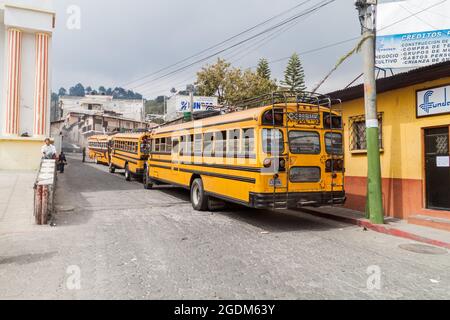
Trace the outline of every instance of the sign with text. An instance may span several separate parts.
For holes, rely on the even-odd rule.
[[[381,68],[412,68],[424,66],[447,61],[450,61],[450,19],[444,13],[450,12],[450,1],[444,2],[440,0],[425,1],[419,0],[407,0],[381,4],[378,7],[377,35],[376,48],[376,65]]]
[[[448,86],[438,87],[417,92],[417,117],[423,117],[436,115],[443,114],[450,114],[450,85]]]
[[[202,111],[214,110],[214,107],[218,105],[218,98],[216,97],[203,97],[195,96],[194,99],[193,111],[195,112]],[[177,107],[176,105],[177,112],[190,112],[190,98],[181,96],[176,99]]]
[[[299,124],[316,125],[320,125],[321,121],[320,120],[320,114],[318,113],[305,113],[297,112],[299,113],[291,112],[293,113],[288,113],[288,121],[292,122],[296,122]]]

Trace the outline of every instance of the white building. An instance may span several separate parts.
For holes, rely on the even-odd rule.
[[[135,121],[145,121],[144,110],[144,100],[119,99],[115,99],[111,96],[99,95],[88,95],[84,97],[64,96],[60,98],[60,106],[62,109],[62,116],[65,118],[70,112],[78,112],[82,113],[86,111],[93,111],[109,113],[114,113],[124,118],[131,119]]]
[[[49,134],[50,126],[49,114],[51,94],[50,90],[52,57],[51,53],[52,41],[52,34],[55,23],[55,15],[52,4],[52,0],[0,0],[0,169],[37,169],[41,159],[40,149],[46,136]]]
[[[190,96],[176,95],[167,100],[167,109],[165,119],[167,121],[172,121],[182,117],[184,113],[190,112]],[[214,108],[218,106],[218,98],[216,97],[194,96],[194,102],[193,109],[194,113],[196,112],[214,110]]]

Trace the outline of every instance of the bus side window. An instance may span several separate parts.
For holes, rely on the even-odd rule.
[[[247,157],[254,156],[255,154],[255,130],[253,129],[244,129],[243,132],[243,148],[244,156]]]
[[[235,158],[238,155],[240,146],[240,138],[241,136],[240,129],[234,129],[236,130],[232,130],[228,131],[228,137],[227,144],[228,146],[227,151],[227,157]]]
[[[180,147],[179,149],[180,145],[180,142],[179,138],[174,138],[172,141],[172,153],[174,154],[178,154],[180,150],[179,151]]]
[[[197,156],[201,156],[202,154],[202,142],[203,144],[202,138],[202,134],[196,134],[194,137],[194,155]]]
[[[165,153],[166,151],[166,138],[161,138],[160,147],[160,152]]]
[[[172,138],[168,137],[170,138],[166,138],[166,153],[169,153],[169,155],[172,151]]]
[[[215,135],[215,144],[214,153],[215,157],[225,157],[226,155],[226,147],[227,133],[226,131],[222,131],[220,132],[216,132]]]
[[[194,137],[193,135],[189,135],[187,136],[186,137],[186,146],[184,154],[186,156],[192,156],[193,152],[194,142],[193,144]]]
[[[180,139],[180,156],[184,156],[184,155],[186,152],[186,136],[181,136]]]
[[[158,139],[160,138],[156,139],[155,144],[155,152],[159,152],[160,150],[160,139]]]
[[[205,133],[203,139],[203,156],[206,157],[211,157],[213,156],[213,152],[214,134],[212,133]]]

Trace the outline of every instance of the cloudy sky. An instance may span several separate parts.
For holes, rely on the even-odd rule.
[[[218,43],[244,30],[298,5],[305,0],[145,0],[56,0],[54,4],[57,15],[57,26],[54,36],[53,88],[68,87],[79,82],[97,88],[101,85],[108,87],[121,86],[138,91],[148,98],[168,93],[171,87],[181,89],[194,80],[196,73],[205,62],[163,79],[153,80],[155,76],[143,80],[135,81]],[[286,26],[283,32],[269,33],[233,50],[224,52],[220,56],[229,60],[236,66],[247,68],[255,66],[259,58],[264,57],[271,61],[286,57],[295,52],[302,53],[360,35],[360,28],[353,0],[338,0],[312,14],[304,16]],[[315,52],[301,55],[307,79],[307,85],[311,88],[326,75],[340,57],[347,53],[356,43],[348,42],[341,45]],[[357,55],[347,61],[320,91],[325,92],[344,87],[361,73],[361,58]],[[263,26],[227,44],[231,45],[298,13],[305,11],[324,0],[310,0],[304,5],[292,10]],[[69,29],[66,24],[71,15],[66,13],[72,4],[81,8],[80,29]],[[281,79],[286,65],[286,60],[271,64],[273,78]],[[224,46],[210,52],[220,51]],[[187,62],[176,67],[183,67]]]

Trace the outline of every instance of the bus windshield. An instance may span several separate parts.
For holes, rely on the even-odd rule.
[[[333,155],[342,155],[343,153],[343,139],[342,134],[338,133],[332,133],[330,132],[325,134],[325,138],[326,148],[327,153]]]
[[[284,153],[284,138],[283,133],[281,130],[277,129],[263,129],[263,135],[262,139],[263,145],[263,152],[269,154],[280,154]]]
[[[320,154],[321,149],[320,142],[320,136],[318,132],[300,131],[289,131],[289,142],[290,148],[292,153],[297,154]]]

